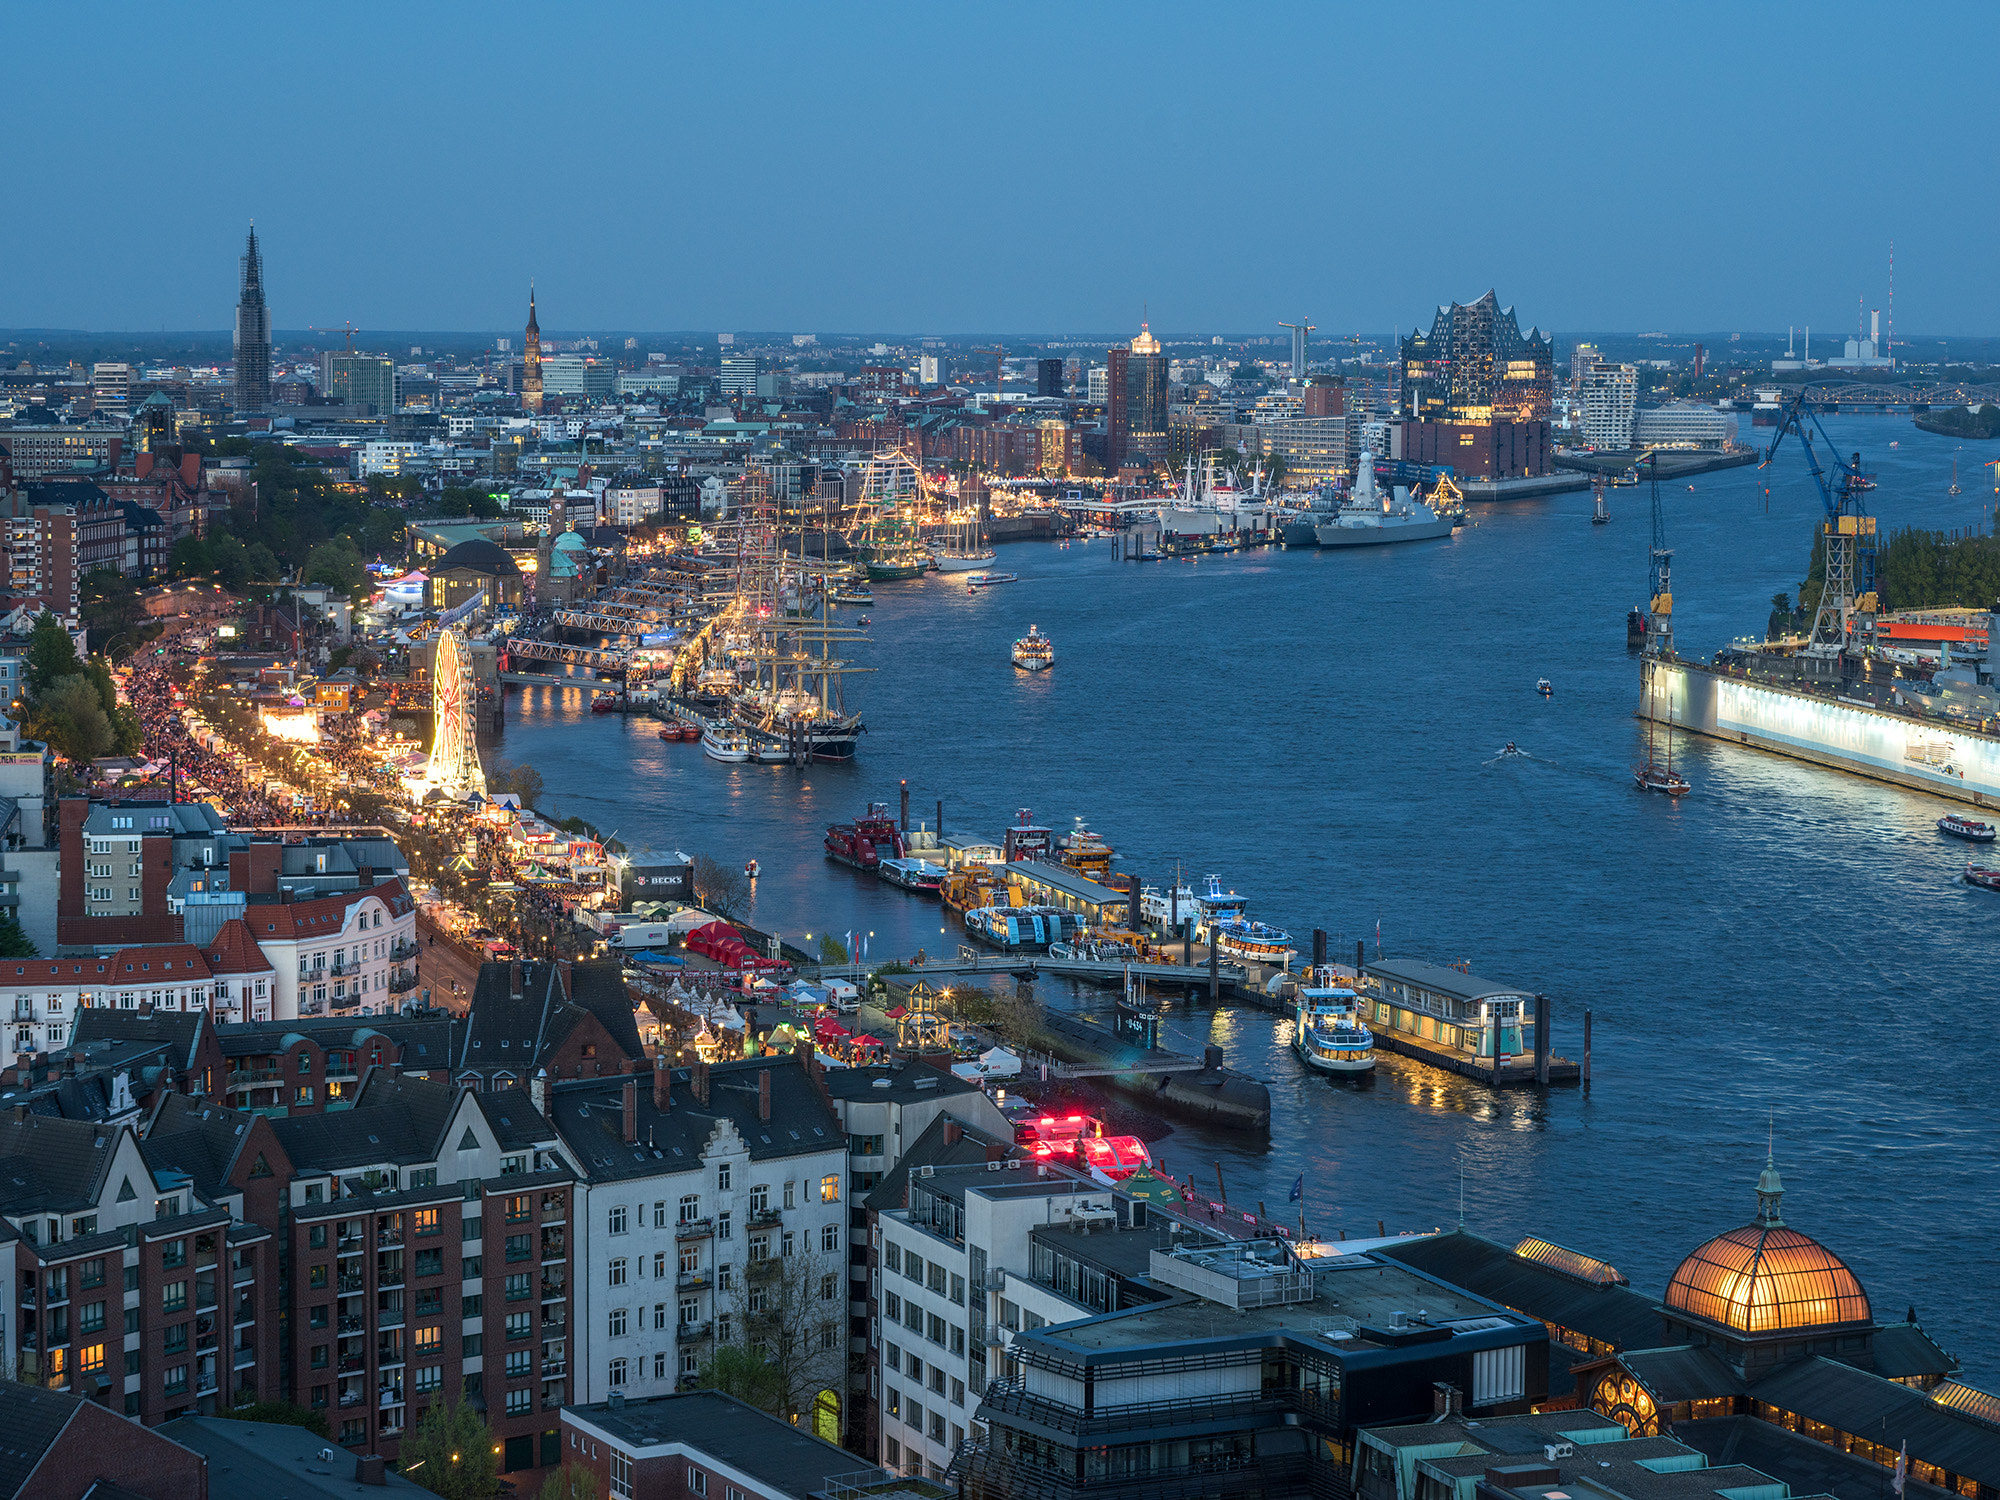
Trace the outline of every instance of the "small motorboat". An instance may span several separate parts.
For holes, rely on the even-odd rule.
[[[1018,575],[1010,572],[976,572],[967,575],[968,592],[981,588],[1018,581]]]
[[[744,869],[745,875],[753,881],[758,877],[760,870],[759,862],[753,858],[746,862]]]
[[[872,624],[872,616],[864,614],[858,617],[858,624],[864,626]]]
[[[1941,833],[1969,841],[1983,843],[1994,842],[2000,834],[1992,824],[1960,815],[1953,814],[1937,819],[1936,826]]]
[[[1553,697],[1553,688],[1550,680],[1545,677],[1538,679],[1536,686],[1537,693],[1546,698]]]
[[[1526,758],[1526,752],[1520,750],[1514,742],[1508,741],[1499,753],[1499,757],[1515,757]]]
[[[2000,891],[2000,868],[1980,867],[1968,863],[1963,877],[1966,883],[1983,887],[1990,890]]]

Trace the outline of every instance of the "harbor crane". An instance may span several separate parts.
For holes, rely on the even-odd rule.
[[[1825,510],[1820,530],[1824,567],[1822,591],[1803,656],[1837,663],[1849,648],[1850,634],[1856,623],[1872,619],[1878,606],[1875,582],[1876,519],[1868,515],[1861,496],[1871,483],[1862,471],[1859,452],[1843,459],[1816,413],[1806,403],[1807,388],[1802,388],[1786,409],[1762,462],[1768,467],[1786,435],[1796,431]],[[1825,444],[1834,468],[1831,474],[1822,465],[1812,439],[1814,431]]]

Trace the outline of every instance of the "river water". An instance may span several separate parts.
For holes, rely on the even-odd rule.
[[[1218,1164],[1233,1202],[1284,1216],[1291,1182],[1303,1174],[1312,1231],[1356,1235],[1453,1223],[1505,1242],[1531,1232],[1613,1261],[1639,1289],[1659,1294],[1678,1259],[1706,1237],[1749,1220],[1768,1138],[1786,1180],[1785,1218],[1850,1261],[1885,1322],[1910,1306],[1978,1382],[2000,1379],[1989,1229],[1997,1145],[1985,1075],[2000,1057],[1983,1021],[1994,990],[2000,898],[1957,881],[1968,848],[1934,832],[1945,803],[1738,747],[1683,738],[1674,752],[1695,790],[1678,804],[1636,792],[1627,769],[1645,746],[1623,617],[1645,594],[1650,502],[1644,487],[1610,490],[1611,526],[1591,527],[1589,492],[1485,507],[1450,541],[1334,552],[1270,550],[1195,561],[1119,563],[1108,543],[1008,545],[997,564],[1022,580],[975,595],[940,577],[878,587],[864,675],[848,679],[869,727],[859,759],[842,767],[723,767],[633,721],[589,717],[582,695],[548,688],[510,693],[501,757],[535,764],[557,811],[581,814],[634,846],[762,862],[751,922],[812,948],[821,932],[869,934],[872,957],[955,950],[940,907],[823,859],[823,828],[910,784],[913,818],[995,835],[1021,806],[1059,831],[1082,816],[1147,883],[1213,871],[1301,941],[1325,926],[1335,950],[1456,962],[1552,996],[1557,1052],[1579,1056],[1583,1007],[1595,1011],[1595,1089],[1503,1093],[1391,1056],[1359,1091],[1308,1075],[1287,1052],[1288,1021],[1247,1008],[1175,1005],[1163,1045],[1221,1044],[1233,1064],[1270,1081],[1275,1111],[1268,1143],[1182,1126],[1154,1148],[1170,1171],[1211,1180]],[[1820,500],[1791,445],[1766,470],[1734,469],[1663,488],[1680,651],[1700,655],[1763,627],[1771,595],[1803,577]],[[1947,495],[1954,445],[1895,418],[1834,418],[1829,431],[1881,477],[1871,505],[1886,529],[1989,524],[1996,497],[1976,446],[1960,454],[1963,496]],[[1057,642],[1058,666],[1033,677],[1010,666],[1008,645],[1033,622]],[[1093,1012],[1105,998],[1047,995]],[[1493,760],[1508,739],[1532,758]]]

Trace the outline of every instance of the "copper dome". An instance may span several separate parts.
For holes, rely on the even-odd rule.
[[[1869,1301],[1857,1278],[1837,1256],[1813,1239],[1775,1222],[1760,1222],[1726,1232],[1697,1248],[1681,1262],[1670,1280],[1664,1299],[1665,1308],[1749,1334],[1764,1334],[1872,1322]]]

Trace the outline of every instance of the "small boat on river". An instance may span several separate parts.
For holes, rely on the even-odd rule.
[[[1953,814],[1938,819],[1936,825],[1940,832],[1972,842],[1989,843],[1996,841],[1996,828],[1991,824],[1961,815]]]

